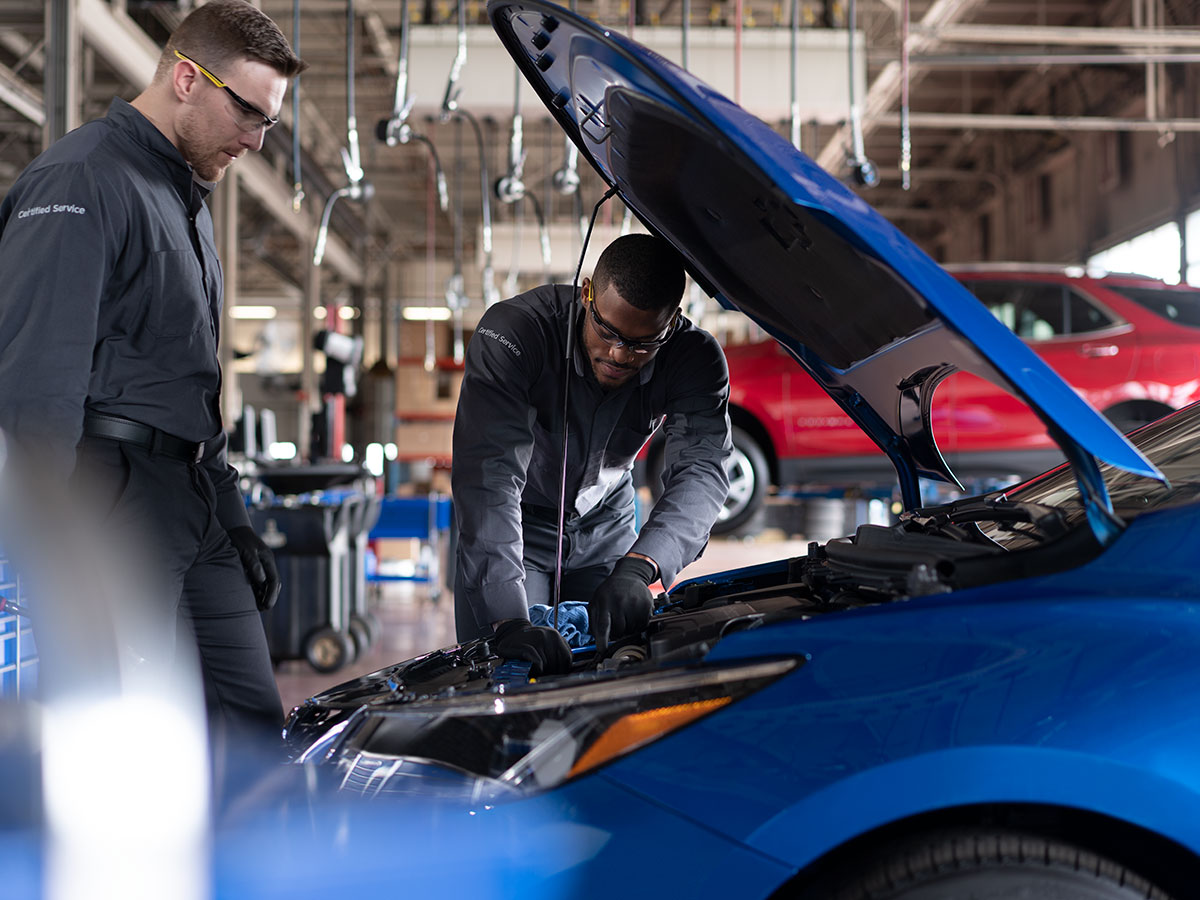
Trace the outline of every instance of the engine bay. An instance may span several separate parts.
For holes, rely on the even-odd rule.
[[[1078,564],[1100,549],[1087,529],[1066,529],[1052,510],[1011,503],[998,496],[912,511],[891,526],[861,525],[853,536],[809,545],[808,554],[695,580],[659,597],[660,604],[645,631],[611,643],[603,660],[589,647],[575,651],[571,674],[531,680],[527,663],[498,658],[486,638],[438,650],[348,682],[317,695],[293,712],[285,729],[289,746],[296,757],[323,734],[360,707],[385,708],[476,693],[536,689],[570,679],[574,682],[600,681],[666,665],[701,661],[725,636],[740,631],[913,597],[942,593],[1046,572]],[[1011,552],[979,528],[980,522],[1016,532],[1033,548]]]

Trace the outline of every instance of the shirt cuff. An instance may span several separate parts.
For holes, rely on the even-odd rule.
[[[659,572],[659,579],[665,590],[669,589],[677,577],[680,570],[689,562],[682,559],[677,539],[667,534],[651,530],[643,529],[629,551],[647,556],[657,565]]]
[[[523,581],[514,581],[485,585],[475,594],[477,604],[476,613],[480,620],[481,627],[490,628],[491,623],[507,619],[529,619],[528,605]]]

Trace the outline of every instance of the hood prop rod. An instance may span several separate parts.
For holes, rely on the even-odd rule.
[[[596,204],[583,239],[583,243],[572,284],[572,299],[567,318],[566,355],[563,369],[562,442],[555,564],[552,625],[557,631],[558,623],[558,612],[561,599],[562,564],[562,551],[564,531],[568,458],[568,422],[570,377],[575,363],[576,349],[579,281],[590,238],[601,207],[618,191],[614,185],[608,189]],[[591,364],[585,358],[585,364]]]

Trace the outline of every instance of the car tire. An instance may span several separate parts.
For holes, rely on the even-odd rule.
[[[351,637],[345,633],[326,626],[309,633],[304,642],[304,656],[314,670],[323,674],[331,673],[341,668],[354,659],[355,648]]]
[[[1170,900],[1169,895],[1119,863],[1078,846],[1060,840],[1005,830],[980,829],[932,834],[899,844],[867,865],[856,866],[844,880],[822,883],[815,891],[806,890],[796,898],[831,900],[958,900],[969,897],[981,900],[1020,900],[1024,898],[1050,898],[1068,900]]]
[[[726,465],[731,481],[730,491],[711,530],[712,535],[722,535],[736,532],[748,523],[762,508],[770,482],[770,468],[764,452],[754,438],[741,428],[734,426],[730,430],[733,451]],[[660,443],[649,459],[647,465],[647,477],[652,498],[656,503],[662,493],[662,478],[665,465],[664,446]]]
[[[735,426],[731,430],[733,452],[726,465],[730,478],[730,492],[711,530],[714,535],[730,534],[736,532],[748,523],[763,506],[770,481],[770,470],[765,454],[756,441],[745,431]]]

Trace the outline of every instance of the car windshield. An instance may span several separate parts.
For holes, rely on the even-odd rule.
[[[1117,516],[1126,522],[1146,512],[1196,502],[1200,497],[1200,402],[1148,425],[1130,436],[1130,440],[1169,480],[1166,484],[1102,464],[1101,469]],[[1086,517],[1073,471],[1064,465],[1005,492],[1009,500],[1058,508],[1064,512],[1070,525],[1081,525]],[[1008,527],[989,522],[979,524],[988,536],[1010,550],[1033,546],[1037,539],[1023,526]]]
[[[1141,305],[1156,314],[1177,324],[1200,329],[1200,291],[1184,287],[1150,286],[1141,285],[1135,286],[1105,282],[1106,288]]]

